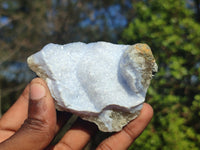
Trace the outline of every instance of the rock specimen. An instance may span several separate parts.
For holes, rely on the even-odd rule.
[[[86,44],[81,42],[77,42],[64,45],[52,44],[46,45],[42,50],[29,57],[27,61],[29,66],[37,75],[45,80],[56,103],[56,106],[58,110],[71,112],[86,120],[96,123],[98,125],[99,129],[105,132],[109,132],[118,131],[130,121],[138,116],[143,104],[148,87],[152,78],[152,73],[157,71],[157,65],[150,49],[146,44],[124,45],[120,45],[104,42],[99,42]]]

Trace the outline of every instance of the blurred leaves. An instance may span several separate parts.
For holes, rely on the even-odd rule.
[[[185,6],[187,6],[185,2],[181,0],[174,1],[170,0],[163,1],[159,0],[151,0],[147,1],[139,1],[134,7],[136,16],[124,31],[123,33],[121,42],[131,44],[137,42],[144,42],[150,45],[155,56],[159,67],[159,71],[153,80],[151,86],[148,91],[148,102],[153,106],[155,114],[151,125],[132,146],[133,149],[180,149],[184,150],[191,149],[199,149],[200,125],[199,115],[200,111],[199,106],[200,102],[200,98],[199,94],[200,90],[199,69],[200,65],[200,24],[194,20],[193,13]]]

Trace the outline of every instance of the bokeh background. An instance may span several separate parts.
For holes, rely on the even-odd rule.
[[[159,71],[155,76],[148,91],[146,101],[151,104],[154,109],[154,117],[148,127],[129,149],[142,150],[146,149],[151,150],[190,150],[200,150],[200,0],[101,0],[97,1],[89,0],[31,0],[0,0],[0,115],[2,115],[15,101],[24,88],[27,83],[36,76],[27,67],[26,60],[28,56],[38,51],[45,45],[49,43],[53,43],[64,44],[79,41],[85,42],[104,41],[115,43],[132,44],[140,42],[146,43],[151,47],[159,67]],[[99,132],[90,145],[94,148],[105,134]]]

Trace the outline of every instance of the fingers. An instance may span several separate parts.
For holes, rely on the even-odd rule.
[[[136,119],[131,122],[126,126],[121,131],[117,133],[105,140],[98,146],[97,150],[115,149],[116,150],[128,149],[128,148],[135,139],[141,134],[148,124],[153,116],[153,111],[152,107],[148,104],[144,103],[143,107],[140,114]]]
[[[56,113],[53,99],[51,95],[45,82],[38,78],[32,81],[28,87],[27,86],[22,95],[3,117],[0,121],[0,141],[2,133],[4,134],[1,129],[7,129],[12,132],[7,132],[8,136],[12,135],[16,131],[16,133],[7,140],[0,145],[0,149],[21,149],[19,150],[28,149],[44,149],[51,141],[56,133],[63,124],[70,116],[65,114],[61,113],[62,115],[58,114],[58,121],[56,125]],[[110,148],[115,149],[127,149],[132,142],[140,135],[151,119],[153,115],[153,111],[150,105],[144,104],[139,117],[134,120],[127,125],[123,130],[115,134],[101,143],[97,149],[106,149]],[[97,127],[92,123],[79,119],[73,126],[64,136],[59,143],[51,149],[82,149],[88,142],[95,131],[97,131]],[[20,128],[21,124],[23,126]],[[24,119],[25,121],[23,125]]]
[[[47,86],[44,81],[38,78],[33,80],[30,84],[30,97],[29,104],[28,119],[26,119],[24,123],[20,129],[10,138],[1,144],[0,149],[6,148],[11,149],[21,149],[19,150],[28,149],[42,149],[48,145],[54,136],[56,131],[56,112],[55,110],[53,98],[52,98],[48,89]]]
[[[97,130],[97,126],[95,124],[85,121],[81,119],[78,119],[74,125],[72,127],[64,136],[59,142],[59,143],[52,147],[50,148],[53,150],[61,150],[65,149],[66,150],[70,150],[74,149],[79,150],[83,149],[85,146],[89,141],[91,137]]]
[[[15,133],[21,126],[26,118],[27,118],[28,114],[28,107],[29,89],[29,84],[25,89],[22,94],[18,99],[11,107],[2,117],[0,120],[0,142],[6,139]]]
[[[123,149],[127,149],[130,145],[142,132],[148,124],[150,121],[153,115],[153,110],[151,106],[145,103],[138,118],[137,118],[131,122],[121,131],[115,134],[101,143],[97,149],[115,149],[115,150],[119,149],[119,150]],[[97,126],[92,123],[87,122],[80,119],[80,120],[76,122],[74,126],[67,132],[58,144],[52,147],[51,146],[51,150],[55,150],[59,149],[60,150],[64,149],[68,150],[75,149],[83,149],[86,144],[87,144],[91,137],[97,130]]]

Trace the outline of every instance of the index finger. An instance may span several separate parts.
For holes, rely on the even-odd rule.
[[[21,126],[26,118],[27,118],[28,112],[28,104],[29,90],[29,86],[27,86],[20,97],[18,99],[10,108],[2,117],[0,120],[0,142],[1,142],[13,135]]]
[[[18,130],[21,126],[26,118],[27,118],[28,112],[28,106],[29,90],[29,85],[27,85],[20,97],[18,99],[9,109],[2,117],[0,120],[0,129],[4,129],[14,131]]]

